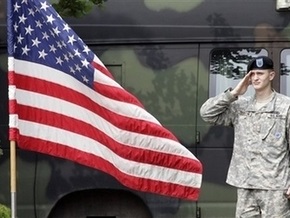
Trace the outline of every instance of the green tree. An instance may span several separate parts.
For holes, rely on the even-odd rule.
[[[51,0],[51,3],[52,5],[59,14],[63,17],[81,17],[87,14],[96,6],[101,8],[104,6],[104,2],[108,0]]]
[[[11,216],[11,210],[7,207],[1,204],[0,205],[0,218],[10,218]]]

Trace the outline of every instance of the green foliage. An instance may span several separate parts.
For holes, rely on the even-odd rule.
[[[0,204],[0,218],[10,218],[11,216],[11,212],[10,208],[9,208],[4,205]]]
[[[63,17],[81,17],[87,14],[96,6],[100,8],[102,8],[105,1],[108,1],[106,0],[51,0],[52,5],[59,14]]]

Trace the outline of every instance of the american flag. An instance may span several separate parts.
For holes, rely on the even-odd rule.
[[[192,200],[198,200],[202,178],[202,166],[199,160],[179,142],[173,134],[162,126],[152,115],[147,112],[139,101],[116,82],[106,67],[100,60],[57,13],[50,4],[43,0],[10,0],[8,7],[8,23],[9,113],[9,139],[17,142],[19,148],[35,151],[70,160],[105,172],[113,176],[122,184],[132,189],[174,197]]]

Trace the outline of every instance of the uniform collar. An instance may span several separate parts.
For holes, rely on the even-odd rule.
[[[246,109],[246,111],[253,111],[258,112],[256,111],[263,112],[273,112],[275,109],[275,105],[277,93],[273,88],[273,94],[272,98],[269,103],[268,103],[263,107],[258,110],[255,108],[256,100],[255,95],[250,98],[248,106]]]

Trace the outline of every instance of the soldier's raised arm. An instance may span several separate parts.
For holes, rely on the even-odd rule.
[[[204,103],[200,109],[200,114],[202,118],[205,122],[211,123],[217,125],[231,125],[233,121],[235,110],[235,109],[232,105],[232,103],[238,99],[238,96],[242,95],[247,91],[248,87],[251,83],[251,72],[249,72],[238,84],[234,89],[230,88],[225,91],[225,92],[218,95],[214,97],[210,98]]]

